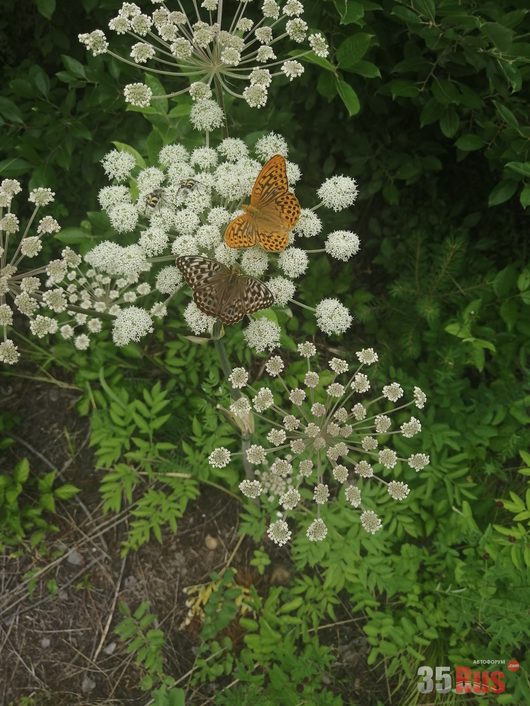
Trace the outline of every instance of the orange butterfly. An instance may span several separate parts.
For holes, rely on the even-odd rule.
[[[296,197],[288,189],[288,183],[285,158],[280,155],[275,155],[264,165],[253,187],[249,204],[243,204],[244,213],[231,221],[226,228],[224,239],[228,246],[234,248],[245,248],[257,245],[270,252],[279,252],[284,250],[288,243],[288,234],[297,222],[300,215],[301,207]]]

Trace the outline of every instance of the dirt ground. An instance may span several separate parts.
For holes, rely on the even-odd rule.
[[[183,627],[187,613],[185,587],[210,581],[210,573],[224,569],[229,561],[244,582],[253,582],[259,592],[265,592],[270,584],[288,580],[291,573],[288,550],[276,550],[269,570],[261,578],[249,564],[253,549],[249,541],[238,538],[238,503],[219,490],[205,489],[180,521],[176,533],[166,532],[163,544],[153,541],[122,559],[119,547],[126,531],[127,514],[102,513],[99,492],[100,472],[95,471],[89,443],[88,421],[75,413],[76,390],[28,380],[0,379],[1,403],[18,418],[12,433],[15,443],[1,453],[1,469],[9,469],[24,456],[29,459],[33,473],[43,473],[56,467],[62,480],[81,487],[80,494],[59,507],[55,522],[60,530],[48,539],[46,555],[30,549],[26,554],[4,553],[0,558],[0,705],[24,704],[23,697],[33,697],[32,706],[70,706],[104,704],[148,704],[149,696],[138,687],[144,674],[113,630],[122,618],[117,603],[124,602],[133,610],[143,601],[148,601],[161,629],[166,633],[165,671],[180,680],[179,686],[187,690],[186,704],[200,706],[213,702],[213,697],[228,681],[197,687],[189,685],[199,641],[197,619]],[[384,670],[368,671],[365,662],[368,646],[359,624],[345,603],[336,624],[321,630],[320,640],[332,646],[337,658],[328,686],[342,695],[345,704],[369,704],[362,692],[370,684],[370,704],[378,693],[383,702],[390,704]]]

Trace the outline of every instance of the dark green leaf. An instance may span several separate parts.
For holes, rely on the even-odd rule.
[[[47,19],[50,19],[53,15],[55,11],[56,7],[56,0],[36,0],[37,10],[38,8],[39,13]]]
[[[497,101],[494,101],[497,110],[500,115],[505,122],[511,127],[517,129],[519,125],[518,121],[514,114],[511,110],[501,103]]]
[[[444,110],[443,106],[434,99],[430,99],[425,105],[422,110],[420,114],[420,123],[421,127],[423,127],[439,120],[443,114]]]
[[[30,68],[28,73],[31,78],[33,83],[37,89],[43,96],[47,97],[49,93],[50,87],[50,82],[48,77],[44,70],[38,65],[35,65]]]
[[[62,60],[67,72],[73,76],[77,79],[82,80],[86,80],[86,74],[85,67],[77,60],[72,57],[66,55],[62,55]]]
[[[484,146],[484,141],[480,136],[468,133],[461,136],[455,143],[457,148],[463,151],[474,151],[480,149]]]
[[[526,208],[530,205],[530,184],[526,184],[520,194],[520,202],[523,207]]]
[[[460,100],[460,94],[456,85],[456,84],[448,80],[435,78],[431,86],[432,94],[437,101],[443,105],[448,105],[451,103],[458,103]]]
[[[517,162],[508,162],[505,167],[525,177],[530,178],[530,162]]]
[[[446,137],[451,138],[455,135],[458,130],[460,124],[460,120],[458,114],[454,108],[450,107],[444,111],[444,113],[440,119],[440,128],[442,132]]]
[[[0,176],[5,177],[17,177],[27,172],[30,166],[30,165],[26,160],[18,158],[8,158],[0,162]]]
[[[360,60],[366,53],[373,39],[373,35],[361,31],[346,38],[339,46],[336,53],[337,60],[341,68],[350,68]]]
[[[336,83],[337,92],[341,98],[347,109],[350,116],[351,117],[357,114],[360,109],[360,103],[357,94],[351,85],[342,80],[338,79]]]
[[[340,16],[340,24],[345,25],[353,23],[358,23],[364,16],[364,7],[362,3],[351,0],[335,0],[335,4]]]
[[[508,52],[512,46],[513,36],[513,31],[497,23],[491,22],[487,22],[482,25],[482,33],[502,52]]]
[[[11,100],[0,95],[0,115],[4,116],[9,122],[13,122],[22,124],[24,123],[24,119],[20,110],[16,104]]]
[[[351,72],[362,76],[366,78],[380,78],[381,76],[379,69],[376,65],[371,62],[363,60],[360,60],[353,66],[348,70]]]
[[[317,56],[314,52],[311,51],[304,55],[304,61],[317,65],[326,70],[335,73],[336,69],[334,65],[327,59],[322,57]],[[299,55],[299,52],[295,51],[297,52],[293,52],[294,55]]]
[[[505,179],[498,183],[491,191],[488,198],[488,203],[489,207],[501,204],[510,199],[515,193],[518,187],[518,181]]]
[[[416,97],[419,93],[419,89],[412,81],[408,81],[400,79],[394,79],[388,84],[390,92],[393,97]]]

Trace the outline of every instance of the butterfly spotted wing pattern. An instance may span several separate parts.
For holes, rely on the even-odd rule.
[[[251,195],[251,205],[257,208],[261,208],[272,202],[279,196],[288,191],[288,183],[285,158],[279,155],[275,155],[263,166],[253,187]]]
[[[272,294],[265,284],[251,277],[241,275],[222,264],[211,259],[198,256],[184,256],[177,258],[176,263],[193,292],[194,301],[199,309],[204,313],[219,319],[226,325],[231,325],[239,321],[246,315],[272,305],[274,299]]]
[[[231,248],[247,248],[258,244],[259,231],[255,219],[251,218],[246,212],[231,221],[227,228],[225,235],[225,241]]]
[[[228,246],[235,248],[250,247],[254,245],[259,245],[264,249],[271,252],[279,252],[285,249],[288,243],[288,232],[295,226],[300,214],[300,205],[296,197],[288,189],[288,183],[285,158],[279,155],[275,155],[264,165],[253,187],[249,206],[244,206],[245,213],[237,217],[230,222],[225,232],[225,241]]]

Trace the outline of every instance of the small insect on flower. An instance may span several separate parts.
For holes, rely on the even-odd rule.
[[[273,295],[265,284],[252,277],[242,275],[234,269],[212,259],[198,256],[182,256],[176,259],[177,266],[193,291],[193,297],[196,305],[203,313],[221,320],[223,324],[230,325],[236,323],[249,314],[272,305],[274,301]]]
[[[301,211],[300,205],[294,194],[289,192],[286,161],[283,156],[276,154],[264,165],[251,191],[250,204],[243,204],[244,213],[232,220],[226,228],[224,238],[227,245],[232,248],[247,248],[257,245],[270,252],[284,251],[288,244],[289,231],[296,225]]]
[[[177,190],[177,195],[182,193],[186,196],[192,192],[204,186],[202,183],[195,179],[191,178],[181,180]]]
[[[164,198],[164,190],[161,188],[159,188],[154,190],[146,196],[145,202],[147,207],[151,209],[155,209],[161,205],[162,205]]]

